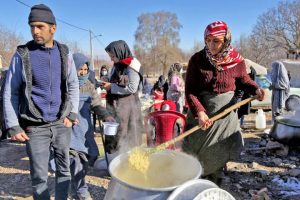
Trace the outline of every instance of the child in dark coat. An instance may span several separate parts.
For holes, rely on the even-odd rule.
[[[79,82],[80,96],[78,118],[80,124],[73,126],[72,131],[70,148],[70,166],[72,178],[72,189],[76,196],[75,198],[84,199],[91,199],[85,179],[87,173],[88,165],[92,165],[99,155],[99,151],[96,143],[94,137],[94,131],[92,122],[91,117],[91,110],[97,115],[104,121],[114,122],[115,120],[111,115],[105,108],[101,106],[101,100],[95,89],[95,86],[88,80],[89,74],[89,63],[87,57],[79,53],[75,53],[73,57],[77,71]]]

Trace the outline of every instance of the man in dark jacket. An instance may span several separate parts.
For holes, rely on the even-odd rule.
[[[50,8],[42,4],[32,7],[28,20],[31,30],[33,40],[24,45],[19,46],[13,58],[6,76],[4,95],[4,113],[5,123],[12,140],[26,142],[27,153],[29,157],[33,194],[34,199],[46,200],[50,199],[47,183],[48,175],[48,165],[50,150],[50,146],[54,151],[54,157],[56,165],[56,176],[55,199],[66,200],[68,196],[68,189],[71,177],[69,166],[69,150],[72,125],[78,123],[77,118],[79,98],[79,86],[75,66],[71,55],[69,55],[68,48],[64,45],[59,43],[53,39],[56,28],[56,20]]]

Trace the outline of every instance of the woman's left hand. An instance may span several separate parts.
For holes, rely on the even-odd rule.
[[[257,98],[259,101],[263,101],[265,96],[265,92],[262,88],[258,88],[256,91]]]
[[[115,122],[117,121],[113,118],[115,117],[109,116],[108,116],[104,118],[104,121],[107,122]]]
[[[107,82],[102,81],[104,82],[102,82],[102,86],[106,91],[107,89],[107,91],[111,89],[111,83]]]

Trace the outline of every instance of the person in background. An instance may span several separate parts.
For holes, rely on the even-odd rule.
[[[167,96],[168,86],[169,88],[168,83],[164,75],[160,75],[158,79],[155,83],[152,89],[152,93],[151,91],[152,95],[154,91],[157,90],[162,91],[164,94],[164,98],[162,99],[167,100]]]
[[[74,197],[77,199],[86,199],[84,200],[92,199],[88,190],[88,187],[85,178],[88,169],[88,165],[93,166],[94,161],[96,160],[99,155],[99,150],[97,146],[96,142],[94,138],[94,131],[91,118],[91,110],[104,121],[112,122],[116,121],[106,109],[101,106],[101,100],[96,92],[95,87],[88,78],[89,76],[89,62],[87,57],[80,53],[74,53],[73,57],[75,64],[79,81],[80,96],[79,107],[79,113],[78,118],[80,123],[72,127],[72,131],[70,149],[70,166],[72,178],[71,187],[74,193]]]
[[[274,121],[276,116],[281,115],[287,98],[288,98],[290,89],[290,83],[287,70],[286,69],[283,63],[279,61],[274,61],[272,64],[271,76],[272,86],[271,84],[272,94],[272,101],[271,99],[272,105],[272,120]]]
[[[190,58],[187,70],[185,92],[188,104],[190,109],[187,116],[187,122],[186,131],[198,125],[202,128],[185,138],[182,145],[183,151],[197,156],[203,167],[203,177],[213,181],[220,185],[221,179],[222,169],[229,160],[238,158],[243,147],[242,138],[238,122],[237,112],[233,111],[220,119],[215,121],[210,120],[211,117],[223,111],[226,107],[230,106],[236,87],[236,80],[240,79],[241,87],[244,91],[253,95],[258,95],[259,100],[264,99],[264,93],[248,75],[243,57],[230,45],[231,41],[231,35],[226,23],[221,21],[217,21],[207,25],[204,35],[205,47]]]
[[[106,81],[107,83],[109,79],[108,76],[108,67],[106,65],[102,65],[100,71],[100,80],[102,81]]]
[[[102,65],[99,72],[99,77],[98,81],[96,78],[95,80],[95,84],[98,94],[100,94],[102,89],[103,89],[102,86],[102,81],[106,81],[107,83],[108,79],[108,71],[109,71],[107,66],[106,65]]]
[[[151,91],[152,98],[157,101],[152,107],[153,111],[157,111],[161,110],[161,102],[164,100],[166,100],[166,94],[164,93],[165,87],[168,87],[168,83],[165,81],[165,77],[162,75],[161,75],[156,82],[153,87]]]
[[[154,100],[159,102],[155,103],[154,102],[152,109],[153,107],[153,111],[157,111],[161,110],[161,102],[164,101],[164,94],[162,90],[162,88],[158,88],[154,90],[152,94]]]
[[[180,63],[175,63],[171,65],[171,66],[168,73],[168,85],[169,87],[167,93],[167,99],[169,99],[175,102],[176,106],[176,111],[182,113],[183,111],[183,107],[185,99],[184,96],[184,81],[181,74],[183,67]]]
[[[118,40],[110,43],[105,49],[114,64],[112,68],[109,82],[103,82],[103,86],[107,91],[107,109],[114,114],[114,116],[120,124],[117,137],[106,137],[105,140],[106,150],[110,153],[116,152],[118,150],[122,151],[122,150],[126,151],[133,147],[142,144],[142,120],[141,105],[138,93],[142,86],[143,81],[143,77],[141,73],[141,63],[135,58],[134,58],[126,42],[122,40]],[[124,149],[120,148],[124,144]]]
[[[69,154],[71,133],[71,127],[79,122],[77,119],[79,99],[79,86],[74,63],[72,57],[67,47],[53,39],[56,31],[56,20],[50,8],[43,4],[32,6],[28,21],[33,39],[24,45],[18,46],[17,50],[12,59],[6,78],[3,100],[4,116],[6,127],[12,140],[22,142],[26,142],[26,148],[29,159],[33,194],[34,200],[50,200],[50,196],[47,184],[48,176],[48,165],[51,147],[54,151],[54,159],[56,164],[55,183],[55,199],[63,200],[67,200],[69,184],[71,179]]]
[[[246,104],[241,106],[242,107],[238,108],[238,119],[240,119],[240,126],[243,126],[244,122],[244,116],[250,114],[251,102],[250,102]],[[251,95],[249,93],[245,93],[241,88],[240,90],[240,86],[239,79],[236,84],[236,88],[237,88],[235,92],[235,96],[237,99],[234,103],[238,103],[238,102],[246,99],[250,97]],[[250,73],[248,73],[250,77],[254,82],[255,80],[256,72],[254,68],[251,66],[248,68],[250,69]]]
[[[95,88],[96,88],[97,93],[102,99],[102,106],[106,107],[106,99],[105,101],[107,91],[102,87],[102,81],[106,81],[107,82],[109,80],[108,75],[109,77],[108,71],[109,73],[108,67],[106,65],[102,65],[100,69],[99,78],[99,80],[96,80]],[[96,116],[94,112],[93,116],[93,120],[94,128],[96,128]]]
[[[145,96],[146,95],[150,96],[151,94],[152,89],[153,87],[151,83],[150,83],[148,78],[144,78],[143,88],[142,92]]]

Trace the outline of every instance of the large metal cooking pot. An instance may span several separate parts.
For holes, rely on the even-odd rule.
[[[135,185],[127,182],[118,177],[116,172],[120,166],[123,168],[123,162],[127,162],[129,153],[122,154],[113,159],[109,166],[109,172],[112,178],[110,182],[104,199],[107,200],[113,200],[111,199],[118,200],[124,199],[145,200],[159,200],[166,199],[170,195],[172,191],[185,182],[191,180],[199,178],[202,172],[202,168],[198,160],[194,157],[189,155],[182,152],[173,151],[169,150],[164,150],[161,154],[172,154],[172,156],[179,157],[183,158],[184,162],[180,168],[176,169],[177,170],[174,176],[175,180],[180,178],[181,179],[187,171],[190,172],[188,177],[183,182],[176,185],[169,186],[165,187],[148,187]],[[162,176],[158,170],[157,176]],[[127,171],[124,168],[124,173]],[[165,165],[161,166],[164,167]]]
[[[285,102],[285,107],[287,111],[293,111],[300,110],[300,96],[293,94],[292,96],[291,94]]]
[[[277,116],[274,121],[274,124],[270,131],[270,136],[279,142],[286,144],[291,145],[297,146],[300,145],[300,121],[299,117],[296,116],[290,117]]]

